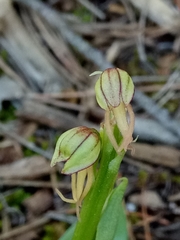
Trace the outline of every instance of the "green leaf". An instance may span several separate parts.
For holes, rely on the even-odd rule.
[[[117,188],[113,190],[109,198],[106,206],[102,214],[102,216],[98,225],[97,229],[96,240],[126,240],[128,239],[126,223],[126,218],[122,204],[122,200],[125,192],[128,181],[127,178],[122,178],[122,182],[120,184]]]
[[[75,223],[71,225],[66,231],[63,235],[59,240],[72,240],[74,232],[76,225],[76,223]]]
[[[123,206],[123,204],[121,204],[120,207],[120,215],[119,217],[117,226],[114,238],[113,240],[127,240],[128,238],[127,224],[125,210]]]

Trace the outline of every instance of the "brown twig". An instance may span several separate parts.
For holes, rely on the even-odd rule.
[[[145,207],[142,203],[142,213],[143,221],[144,225],[143,223],[144,227],[145,235],[145,240],[152,240],[150,228],[149,223],[150,222],[146,221],[147,215],[148,217],[147,210],[146,205]]]
[[[52,154],[38,147],[34,144],[33,143],[28,141],[24,138],[18,135],[17,133],[10,131],[9,130],[6,126],[0,123],[0,131],[5,135],[11,138],[16,140],[17,142],[33,151],[41,155],[50,160],[51,160],[52,156]]]
[[[2,234],[0,234],[0,240],[3,240],[15,237],[24,233],[30,231],[34,229],[40,228],[44,225],[51,221],[51,219],[65,222],[71,224],[75,222],[76,221],[76,217],[72,216],[68,216],[68,215],[52,211],[51,211],[49,212],[48,212],[43,216],[40,218],[33,220],[33,222],[28,223],[18,227],[14,228],[10,231]]]
[[[48,98],[63,99],[80,98],[85,98],[95,96],[95,92],[94,89],[88,89],[90,90],[82,91],[73,91],[57,93],[46,93],[42,94],[36,93],[31,93],[29,96],[29,98],[39,99]]]
[[[154,168],[149,165],[145,163],[140,162],[130,158],[129,159],[126,155],[123,160],[125,162],[129,164],[130,165],[132,165],[138,167],[140,169],[142,169],[150,173],[153,173],[154,172]]]
[[[49,218],[45,215],[46,216],[33,220],[33,222],[25,224],[25,225],[17,227],[8,232],[4,233],[0,235],[0,240],[3,240],[15,237],[16,236],[20,235],[31,230],[36,229],[43,226],[43,225],[47,224],[50,220],[50,218]]]
[[[43,95],[42,98],[38,98],[36,97],[33,99],[37,99],[41,102],[53,105],[54,106],[55,106],[66,109],[73,110],[81,112],[86,112],[87,107],[86,109],[84,106],[82,106],[79,104],[72,103],[58,100],[47,98],[46,99]]]
[[[53,182],[47,181],[33,181],[17,179],[1,179],[0,181],[0,185],[3,186],[19,186],[26,187],[43,188],[54,188],[53,184],[51,183]],[[70,184],[61,182],[58,182],[56,187],[62,189],[62,188],[67,189],[71,189],[71,188]]]
[[[23,80],[11,67],[7,65],[5,61],[3,60],[1,56],[0,57],[0,68],[10,77],[18,82],[25,91],[30,90],[26,83]]]

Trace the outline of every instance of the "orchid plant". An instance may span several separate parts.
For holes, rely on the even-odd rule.
[[[68,199],[56,188],[57,193],[63,201],[76,204],[76,211],[78,219],[76,224],[69,228],[61,239],[64,240],[114,240],[118,239],[123,240],[128,240],[126,218],[122,202],[128,181],[125,177],[121,178],[117,186],[117,178],[120,165],[126,151],[131,148],[130,144],[134,141],[132,136],[134,128],[134,114],[130,103],[134,94],[134,85],[132,80],[126,72],[117,68],[110,68],[102,72],[96,71],[90,75],[100,75],[95,86],[95,90],[97,102],[101,108],[105,110],[105,116],[104,121],[101,125],[99,132],[94,129],[82,126],[71,129],[61,135],[57,142],[51,165],[52,166],[60,162],[65,162],[62,173],[71,175],[72,199]]]

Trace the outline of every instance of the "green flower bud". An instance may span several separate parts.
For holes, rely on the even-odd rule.
[[[95,72],[90,75],[94,75],[101,74],[95,85],[96,98],[99,105],[102,108],[106,111],[105,114],[104,126],[111,142],[113,146],[117,153],[119,153],[123,150],[127,150],[129,145],[133,140],[132,136],[134,128],[134,114],[130,103],[134,94],[134,86],[133,82],[128,73],[120,69],[116,68],[109,68],[102,72]],[[113,130],[115,124],[116,124],[123,138],[123,140],[119,146],[114,136]]]
[[[102,73],[97,81],[96,85],[95,86],[96,97],[97,101],[101,108],[105,109],[110,108],[114,108],[119,106],[122,101],[125,105],[128,105],[132,99],[134,92],[134,85],[132,80],[128,74],[124,71],[120,69],[116,68],[110,68],[102,72]]]
[[[132,98],[133,98],[134,92],[135,91],[133,82],[131,78],[126,71],[125,71],[118,69],[117,70],[119,73],[121,80],[121,93],[124,104],[127,105],[131,102]]]
[[[62,169],[62,173],[67,174],[71,174],[77,172],[78,172],[92,165],[98,158],[100,151],[101,144],[100,143],[100,137],[98,132],[94,129],[81,126],[82,127],[77,127],[69,130],[61,135],[57,142],[54,154],[51,162],[51,166],[53,166],[58,162],[60,162],[65,161],[64,168]]]

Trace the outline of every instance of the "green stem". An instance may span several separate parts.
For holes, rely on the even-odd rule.
[[[103,129],[102,143],[103,141],[102,155],[99,170],[94,184],[84,201],[83,204],[80,215],[80,219],[78,222],[74,233],[73,240],[80,240],[84,239],[89,240],[94,240],[98,223],[100,219],[102,212],[103,207],[109,194],[112,190],[114,186],[117,176],[120,164],[122,160],[124,155],[124,151],[122,151],[120,155],[117,155],[112,146],[104,130]]]

